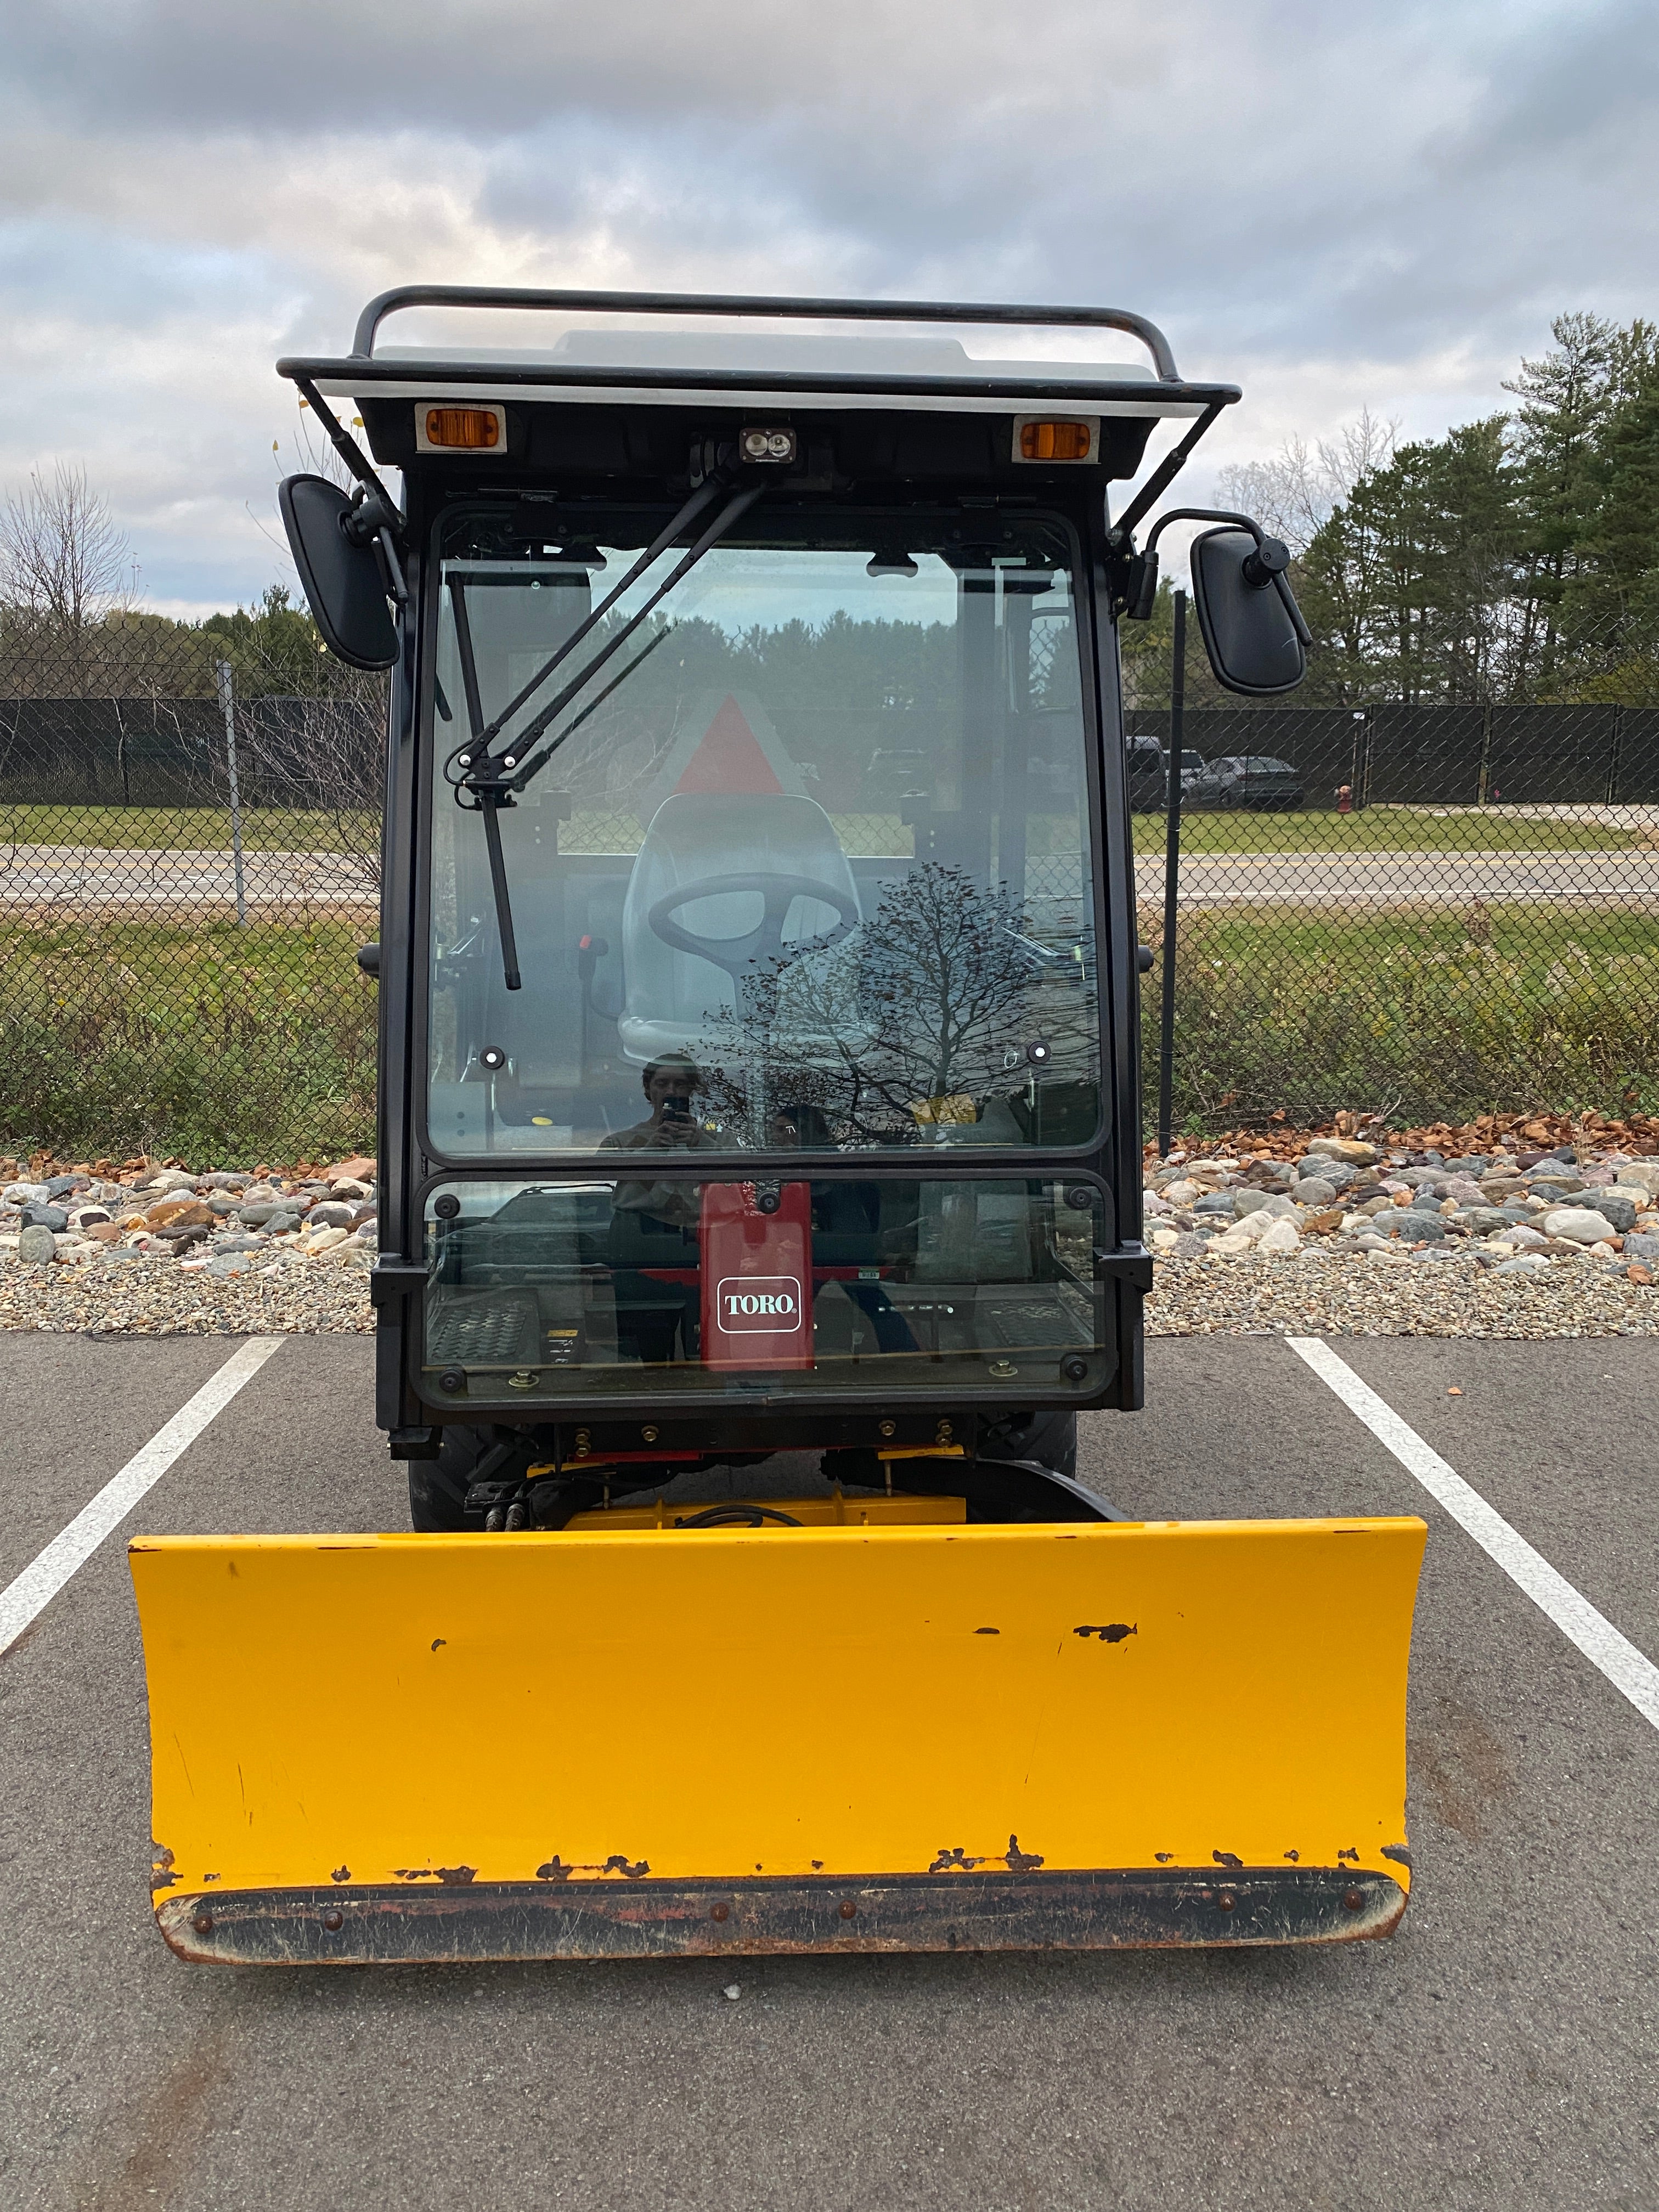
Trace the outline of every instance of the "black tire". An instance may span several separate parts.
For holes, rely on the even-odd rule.
[[[990,1426],[981,1439],[979,1453],[981,1459],[1030,1460],[1075,1480],[1078,1453],[1076,1413],[1061,1410],[1048,1410],[1005,1417]]]
[[[427,1533],[459,1533],[465,1528],[464,1504],[474,1468],[489,1443],[484,1432],[465,1425],[445,1425],[438,1459],[409,1462],[410,1516],[414,1531]]]

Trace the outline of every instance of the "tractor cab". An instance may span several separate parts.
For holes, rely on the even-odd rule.
[[[950,1442],[958,1459],[1023,1468],[975,1477],[975,1514],[1028,1513],[1042,1474],[1072,1475],[1076,1411],[1141,1402],[1136,929],[1115,623],[1146,577],[1108,498],[1165,425],[1187,446],[1236,391],[1182,380],[1154,327],[1119,313],[457,292],[429,288],[389,294],[366,312],[349,360],[283,363],[325,422],[349,398],[366,431],[356,502],[316,478],[284,487],[290,538],[334,649],[396,665],[380,979],[389,1040],[382,1104],[381,1420],[410,1468],[417,1525],[560,1524],[597,1493],[659,1483],[667,1469],[809,1443],[848,1480],[888,1473],[875,1455]],[[386,345],[381,325],[410,308],[454,331],[528,322],[541,344]],[[325,569],[356,532],[368,644],[328,614]],[[375,471],[403,475],[395,510]]]

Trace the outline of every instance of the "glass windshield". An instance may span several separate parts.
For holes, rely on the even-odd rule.
[[[668,554],[591,628],[564,664],[510,716],[503,713],[631,566],[666,514],[586,520],[580,543],[514,509],[471,512],[443,526],[435,674],[428,1110],[434,1146],[450,1158],[599,1149],[854,1150],[908,1146],[1085,1144],[1098,1121],[1098,1039],[1079,650],[1069,534],[1058,523],[955,512],[920,518],[768,518],[763,504],[699,562],[601,666],[599,658],[681,557]],[[523,988],[506,989],[483,818],[456,801],[460,756],[495,718],[496,757],[528,779],[499,819]]]
[[[1017,1381],[1045,1396],[1098,1390],[1112,1374],[1111,1304],[1097,1268],[1104,1212],[1099,1193],[1079,1183],[927,1175],[864,1181],[694,1181],[644,1175],[538,1184],[477,1178],[441,1187],[427,1197],[423,1389],[441,1407],[653,1392],[705,1397],[767,1386],[775,1393],[916,1390],[937,1402],[941,1388],[1005,1388]]]

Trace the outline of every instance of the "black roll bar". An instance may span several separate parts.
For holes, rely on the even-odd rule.
[[[360,314],[353,341],[353,358],[372,359],[378,326],[389,314],[420,306],[633,313],[672,315],[705,314],[798,319],[1109,328],[1132,335],[1147,348],[1161,382],[1182,382],[1168,338],[1150,319],[1130,310],[1086,307],[791,297],[428,284],[394,287],[371,300]]]

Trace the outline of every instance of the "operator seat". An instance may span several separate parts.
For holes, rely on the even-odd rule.
[[[838,895],[839,906],[801,894],[791,899],[781,928],[784,947],[823,937],[861,916],[854,878],[831,820],[814,799],[781,793],[684,793],[666,798],[651,820],[629,879],[623,915],[624,1001],[617,1028],[623,1054],[637,1064],[677,1051],[700,1056],[713,1024],[738,1010],[738,982],[713,960],[667,942],[648,918],[665,896],[702,883],[743,874],[821,882]],[[761,890],[719,890],[676,907],[669,920],[696,938],[738,941],[761,924],[765,900]]]

